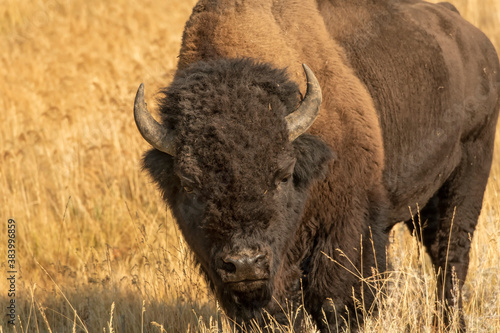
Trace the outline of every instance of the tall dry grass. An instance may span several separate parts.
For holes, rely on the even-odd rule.
[[[195,0],[144,1],[120,0],[105,2],[94,0],[1,0],[0,6],[0,124],[0,196],[1,208],[0,265],[2,273],[6,271],[6,226],[8,218],[14,218],[17,226],[16,332],[98,332],[212,332],[219,328],[230,331],[224,321],[218,322],[221,313],[193,265],[190,255],[171,218],[146,175],[140,171],[139,161],[142,153],[148,147],[136,130],[131,113],[133,96],[139,83],[146,82],[146,99],[153,102],[155,91],[172,79],[184,24]],[[418,244],[400,227],[393,234],[390,254],[393,270],[389,277],[392,287],[384,291],[389,294],[380,299],[380,314],[369,318],[365,325],[365,332],[431,332],[435,280],[428,258],[418,255]],[[483,211],[473,242],[469,275],[464,289],[466,318],[470,329],[475,332],[500,332],[500,218],[498,194],[500,190],[500,160],[497,152],[485,199]],[[456,0],[461,13],[488,34],[500,48],[500,2],[496,0]],[[7,284],[5,273],[0,278],[0,303],[5,312]],[[0,330],[11,331],[2,312]]]

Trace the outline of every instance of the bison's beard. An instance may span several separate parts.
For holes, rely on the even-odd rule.
[[[260,321],[262,318],[262,310],[271,300],[273,292],[272,282],[269,280],[262,280],[258,281],[237,283],[237,285],[225,284],[219,289],[219,300],[227,315],[238,323],[244,322],[248,323],[253,319]]]

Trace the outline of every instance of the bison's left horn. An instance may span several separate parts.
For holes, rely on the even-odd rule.
[[[137,127],[143,138],[155,148],[170,155],[175,156],[175,147],[174,143],[175,135],[173,131],[168,131],[157,122],[151,115],[147,109],[144,99],[144,84],[141,83],[137,92],[134,105],[134,116]]]
[[[321,89],[319,83],[311,69],[307,65],[303,64],[303,66],[307,80],[307,89],[306,94],[301,104],[297,110],[285,117],[287,123],[289,135],[289,140],[292,141],[305,132],[313,123],[317,117],[319,112],[322,99]]]

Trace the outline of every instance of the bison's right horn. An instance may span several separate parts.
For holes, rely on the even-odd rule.
[[[322,99],[321,87],[313,72],[307,65],[303,64],[303,66],[307,80],[307,89],[306,94],[301,104],[297,110],[285,117],[287,124],[289,135],[289,140],[292,141],[305,132],[313,123],[317,117],[319,112]]]
[[[168,131],[159,124],[151,115],[147,109],[144,99],[144,85],[142,82],[137,91],[134,106],[134,116],[137,127],[143,138],[156,149],[173,156],[175,155],[175,147],[174,143],[175,135],[174,131]]]

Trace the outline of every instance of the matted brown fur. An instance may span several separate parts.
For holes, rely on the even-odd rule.
[[[257,60],[242,67],[268,64],[287,71],[289,80],[298,84],[304,95],[306,82],[300,64],[307,63],[316,74],[324,93],[320,114],[307,135],[289,144],[270,138],[301,165],[301,145],[326,143],[335,159],[321,158],[328,170],[325,176],[313,180],[297,228],[280,231],[260,222],[245,238],[245,227],[236,226],[238,221],[216,220],[211,217],[210,228],[194,218],[197,214],[186,210],[182,192],[182,177],[202,175],[200,164],[213,165],[196,159],[199,148],[219,147],[211,153],[217,155],[230,146],[221,141],[216,145],[198,140],[178,140],[178,155],[174,158],[154,150],[146,156],[145,165],[164,193],[184,234],[227,312],[238,320],[257,317],[261,306],[276,316],[286,299],[298,302],[302,297],[297,287],[302,276],[304,305],[321,330],[336,329],[337,315],[355,317],[354,297],[369,305],[373,299],[370,289],[347,269],[357,270],[367,279],[375,267],[384,270],[387,233],[396,222],[411,219],[408,207],[415,213],[417,204],[422,208],[422,239],[438,271],[449,270],[440,279],[445,301],[452,305],[456,298],[452,291],[450,267],[454,267],[460,287],[467,273],[470,237],[474,232],[490,167],[499,103],[500,71],[495,49],[483,34],[462,19],[450,5],[433,5],[418,1],[258,1],[201,1],[196,6],[184,32],[175,83],[164,91],[167,97],[176,100],[170,104],[165,98],[161,111],[165,126],[186,134],[197,114],[208,105],[203,99],[196,103],[196,90],[200,85],[213,95],[214,104],[226,97],[230,79],[206,85],[192,70],[234,74],[236,59],[249,58]],[[270,264],[280,263],[271,270],[273,301],[261,294],[233,299],[229,287],[221,282],[213,264],[220,252],[246,247],[267,248]],[[219,194],[225,210],[240,202],[244,192],[239,189],[236,196]],[[290,104],[284,93],[263,88],[270,102],[279,97],[278,109]],[[279,112],[266,115],[278,138],[286,134],[283,123],[276,121]],[[173,121],[173,117],[188,99],[192,101],[186,117]],[[276,166],[282,157],[276,152],[269,155],[270,165]],[[243,165],[245,154],[238,150],[233,152],[235,161]],[[267,103],[263,96],[255,106],[264,110]],[[283,252],[275,252],[273,239],[278,239]],[[249,210],[249,215],[263,209],[265,205]],[[236,123],[238,111],[228,117]],[[242,244],[228,241],[225,237],[238,239]],[[263,145],[249,145],[259,152]],[[263,237],[262,244],[255,245],[257,237]],[[208,230],[207,237],[196,229]],[[227,189],[224,178],[219,187]]]

